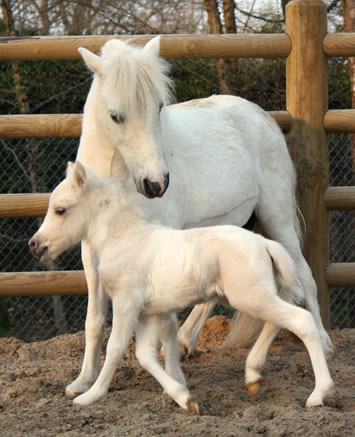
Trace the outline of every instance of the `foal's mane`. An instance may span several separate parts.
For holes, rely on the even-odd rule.
[[[123,213],[131,217],[133,216],[140,219],[144,219],[144,214],[135,203],[136,194],[122,191],[122,186],[120,182],[118,182],[116,178],[110,176],[106,177],[98,178],[86,167],[86,180],[87,186],[86,190],[95,196],[97,208],[101,209],[104,208],[110,216],[112,214],[117,217],[117,212]]]
[[[106,96],[118,112],[124,112],[126,116],[141,110],[147,113],[156,113],[157,109],[161,104],[166,105],[172,101],[172,82],[168,75],[169,65],[164,59],[130,43],[117,40],[111,40],[106,43],[102,49],[102,68],[101,72],[108,86],[106,90],[110,94]],[[111,101],[114,97],[115,101]]]

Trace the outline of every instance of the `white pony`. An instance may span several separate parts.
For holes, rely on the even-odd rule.
[[[158,220],[165,225],[178,229],[221,224],[245,225],[254,214],[269,237],[283,244],[295,262],[299,281],[306,293],[305,304],[314,316],[325,352],[333,349],[320,317],[316,286],[309,268],[301,252],[295,198],[295,173],[283,135],[274,120],[258,106],[238,97],[228,96],[213,96],[209,98],[171,105],[171,83],[167,75],[168,65],[159,55],[160,38],[156,36],[143,49],[116,39],[105,42],[100,57],[83,48],[79,50],[89,69],[94,72],[94,79],[85,104],[81,139],[77,158],[97,176],[112,176],[126,194],[135,196],[134,202],[144,213],[147,220]],[[78,378],[67,388],[67,395],[72,396],[87,391],[98,375],[98,359],[102,341],[108,298],[96,287],[97,279],[90,250],[84,242],[82,246],[82,258],[88,285],[88,308],[86,324],[86,345],[83,366]],[[179,355],[190,354],[195,348],[201,332],[215,305],[213,301],[195,307],[187,321],[179,332]],[[248,340],[249,327],[255,331],[255,320],[242,317],[243,324],[237,325],[231,333],[231,339]],[[171,183],[168,190],[169,174]]]
[[[327,365],[318,330],[311,313],[290,303],[303,300],[304,294],[297,284],[295,265],[285,249],[278,243],[246,230],[232,226],[221,226],[176,230],[145,220],[145,213],[133,207],[121,192],[121,187],[87,173],[79,161],[75,164],[69,163],[66,179],[60,183],[51,195],[47,214],[42,225],[29,244],[34,255],[43,262],[53,259],[82,239],[90,247],[98,277],[97,287],[110,296],[113,307],[113,323],[104,365],[94,385],[85,393],[74,399],[75,404],[88,405],[106,396],[115,371],[133,333],[136,332],[136,355],[141,365],[155,377],[168,395],[183,408],[199,415],[200,407],[197,400],[189,392],[176,355],[176,332],[169,321],[169,313],[183,309],[190,305],[209,301],[230,305],[265,321],[263,330],[247,358],[245,379],[251,393],[258,392],[261,376],[260,371],[265,362],[267,352],[280,327],[288,329],[301,338],[309,352],[316,380],[315,388],[305,404],[309,407],[322,405],[324,398],[332,392],[333,384]],[[161,367],[156,355],[160,337],[167,352],[166,371]]]

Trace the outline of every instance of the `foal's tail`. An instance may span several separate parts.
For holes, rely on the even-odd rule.
[[[278,287],[278,293],[281,298],[289,303],[300,304],[304,302],[304,292],[299,283],[296,273],[296,267],[291,257],[282,245],[272,240],[266,240],[266,249],[273,263],[275,279]],[[264,324],[263,320],[254,318],[246,313],[238,311],[235,317],[229,334],[220,348],[224,348],[229,346],[236,347],[246,347],[258,337]]]
[[[267,240],[266,248],[273,262],[275,277],[278,287],[278,294],[285,301],[296,304],[300,304],[304,302],[304,291],[300,286],[296,271],[296,267],[292,258],[283,246],[279,243],[271,240]]]

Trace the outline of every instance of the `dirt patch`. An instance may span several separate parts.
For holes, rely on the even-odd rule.
[[[183,411],[164,394],[156,381],[138,365],[134,357],[134,346],[133,341],[115,376],[110,391],[106,399],[92,406],[83,408],[75,406],[64,395],[65,386],[76,377],[80,369],[84,348],[84,333],[60,336],[49,341],[27,344],[13,338],[0,340],[0,433],[1,437],[36,436],[158,436],[163,434],[167,436],[284,436],[341,437],[354,436],[355,422],[355,329],[330,332],[337,353],[329,362],[330,370],[336,384],[336,392],[325,407],[308,410],[303,406],[313,387],[313,374],[308,356],[302,344],[287,334],[278,337],[271,348],[264,371],[265,379],[260,393],[254,398],[250,397],[243,383],[245,359],[248,351],[228,349],[222,351],[218,349],[228,331],[229,321],[222,317],[215,317],[208,322],[201,339],[198,352],[183,364],[190,389],[200,400],[204,411],[203,415],[197,417]]]

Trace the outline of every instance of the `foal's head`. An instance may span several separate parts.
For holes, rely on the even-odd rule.
[[[92,94],[95,98],[87,101],[85,111],[90,111],[97,121],[97,126],[115,149],[119,151],[124,162],[135,183],[137,191],[149,198],[162,197],[168,187],[169,175],[163,152],[159,134],[161,127],[161,110],[171,101],[171,81],[167,75],[169,65],[159,56],[160,46],[160,37],[156,37],[141,48],[116,39],[110,40],[104,45],[100,57],[84,48],[78,50],[91,71],[95,72]]]
[[[44,262],[54,259],[67,249],[80,242],[87,232],[88,220],[88,198],[87,194],[88,188],[88,183],[85,169],[78,161],[76,164],[68,163],[66,178],[57,186],[50,196],[48,210],[45,218],[40,228],[30,241],[29,246],[34,256]]]

